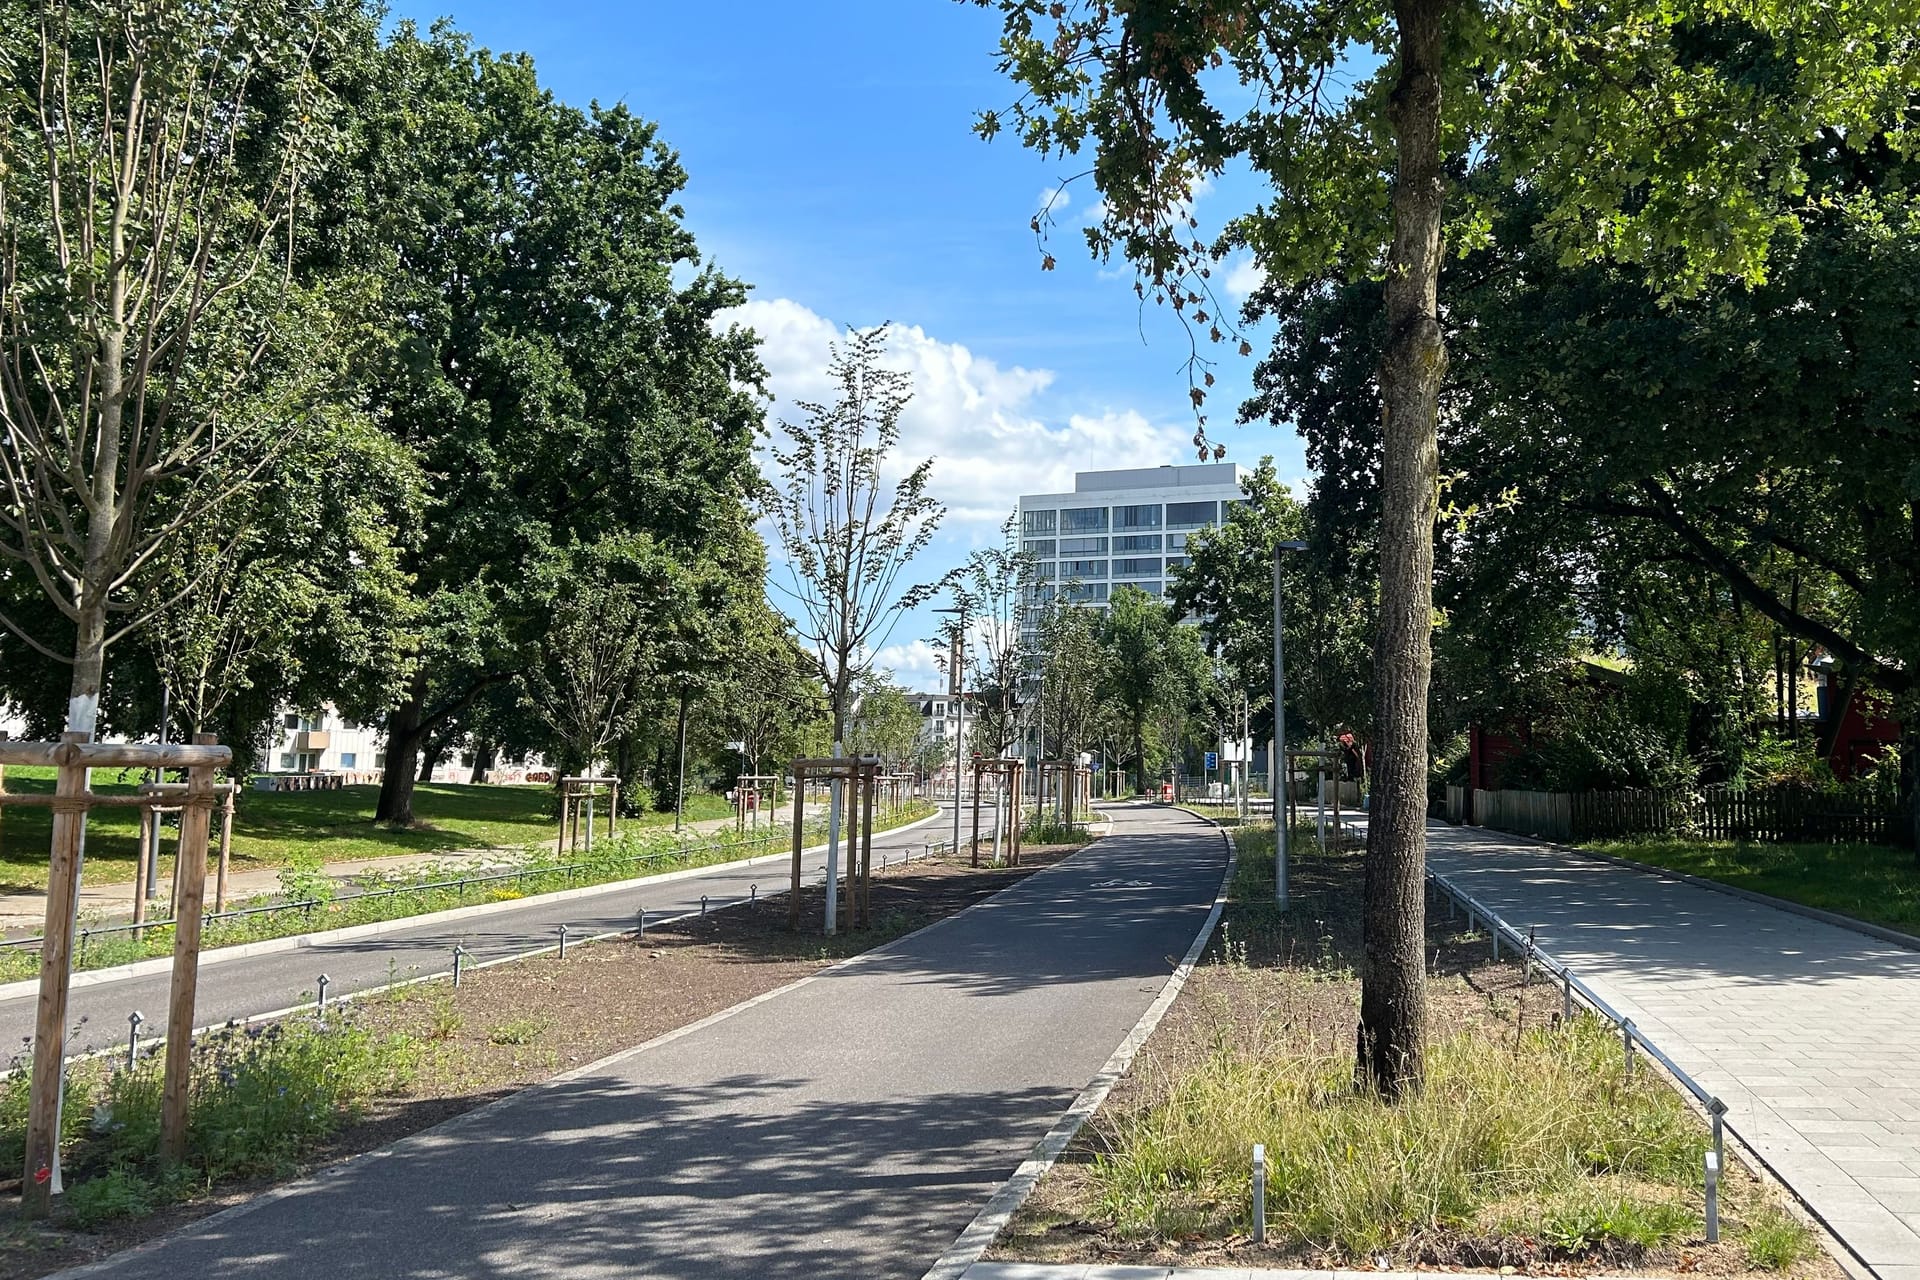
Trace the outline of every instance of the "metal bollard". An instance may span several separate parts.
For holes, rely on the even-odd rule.
[[[752,903],[757,901],[757,883],[750,885],[749,901]]]
[[[1534,956],[1536,948],[1537,926],[1531,926],[1526,940],[1523,975],[1523,987],[1530,987],[1534,964]]]
[[[1255,1243],[1264,1242],[1266,1233],[1265,1224],[1265,1207],[1267,1174],[1264,1144],[1254,1144],[1252,1154],[1253,1178],[1252,1187],[1252,1211],[1253,1217],[1252,1238]]]
[[[463,960],[467,953],[463,945],[456,944],[453,950],[452,984],[456,989],[460,985],[462,974]]]
[[[1720,1235],[1719,1227],[1718,1188],[1720,1173],[1720,1157],[1715,1151],[1707,1151],[1704,1158],[1705,1168],[1705,1235],[1708,1243],[1718,1243]]]
[[[639,938],[644,939],[645,935],[645,919],[646,913],[643,905],[636,911],[636,933]]]
[[[703,894],[700,899],[700,914],[703,918],[707,914],[708,904],[708,896]]]
[[[331,980],[327,974],[323,973],[318,976],[316,981],[317,989],[316,1014],[324,1015],[326,1007],[328,988]]]
[[[1726,1104],[1716,1096],[1710,1099],[1707,1105],[1707,1110],[1711,1119],[1713,1151],[1718,1163],[1724,1168],[1724,1116],[1728,1109]]]
[[[1563,985],[1563,1021],[1570,1023],[1573,1016],[1573,988],[1570,970],[1562,970]]]
[[[1633,1038],[1633,1022],[1629,1019],[1624,1019],[1621,1024],[1624,1048],[1625,1070],[1629,1075],[1633,1072],[1635,1065],[1635,1056]]]
[[[130,1071],[135,1067],[137,1059],[139,1028],[145,1020],[143,1015],[137,1010],[129,1014],[129,1038],[127,1054],[127,1067]]]
[[[558,959],[564,960],[566,956],[569,933],[569,926],[564,923],[558,926],[559,943],[558,948]]]

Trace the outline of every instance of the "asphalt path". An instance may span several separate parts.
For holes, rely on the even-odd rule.
[[[455,945],[463,946],[475,963],[556,943],[559,925],[567,925],[573,938],[634,928],[642,910],[650,923],[699,911],[703,894],[711,911],[757,894],[784,893],[790,885],[791,862],[784,860],[719,864],[673,879],[653,879],[612,885],[563,900],[537,896],[493,913],[454,920],[423,918],[415,925],[398,922],[390,932],[340,941],[317,940],[313,945],[207,963],[218,951],[204,954],[199,976],[195,1022],[200,1027],[285,1009],[315,999],[318,975],[327,974],[330,998],[450,969]],[[142,1038],[164,1037],[170,975],[163,971],[73,987],[69,996],[69,1055],[127,1043],[129,1013],[143,1013]],[[951,806],[938,819],[907,830],[874,833],[875,861],[951,837]],[[0,1045],[29,1043],[34,1030],[36,994],[25,991],[0,1000]],[[824,882],[826,855],[823,849],[803,855],[803,878],[810,883]],[[990,815],[982,811],[983,838],[990,828]]]
[[[731,1014],[469,1114],[71,1275],[354,1280],[364,1277],[754,1277],[763,1280],[920,1276],[1091,1079],[1155,998],[1205,919],[1225,871],[1225,843],[1217,832],[1180,810],[1118,806],[1115,834],[964,912]]]

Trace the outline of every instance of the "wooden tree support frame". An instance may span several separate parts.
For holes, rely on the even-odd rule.
[[[594,805],[595,799],[604,797],[607,822],[607,838],[617,836],[617,810],[620,786],[618,778],[588,775],[561,778],[560,830],[556,842],[556,858],[566,859],[582,849],[581,836],[582,816],[585,820],[584,852],[591,853],[597,820]]]
[[[0,742],[0,765],[52,766],[58,770],[54,796],[13,796],[0,791],[0,806],[49,802],[53,817],[46,913],[44,921],[22,1188],[22,1211],[31,1218],[50,1214],[57,1152],[76,905],[79,891],[86,814],[103,806],[151,808],[160,796],[101,796],[89,788],[91,768],[185,769],[188,779],[178,794],[182,825],[175,875],[177,908],[163,1075],[161,1154],[172,1162],[185,1156],[192,1038],[211,813],[217,801],[213,772],[231,765],[231,750],[200,734],[188,745],[91,743],[81,734],[66,734],[60,742]]]
[[[973,788],[973,811],[970,866],[979,867],[979,839],[981,784],[982,777],[990,774],[1005,781],[1011,801],[1011,828],[1008,841],[1008,866],[1017,866],[1019,862],[1021,826],[1021,780],[1025,762],[1018,759],[988,758],[977,755],[972,758]]]
[[[788,924],[791,929],[799,928],[804,836],[804,806],[798,802],[809,780],[850,782],[852,787],[845,873],[827,886],[828,895],[834,895],[836,917],[843,880],[846,886],[848,928],[861,928],[870,922],[873,812],[881,762],[874,756],[794,759],[791,766],[795,797]]]
[[[137,869],[134,887],[133,918],[135,924],[143,923],[147,913],[145,886],[149,858],[157,855],[159,840],[152,830],[164,814],[182,812],[182,805],[169,800],[186,794],[189,783],[142,783],[139,793],[156,801],[143,808]],[[225,912],[227,906],[232,830],[239,784],[233,780],[214,784],[213,793],[221,798],[221,827],[217,858],[215,913]],[[176,867],[179,861],[180,844],[176,839]],[[175,909],[177,914],[178,878],[176,873]]]
[[[1063,822],[1070,827],[1073,823],[1075,812],[1082,809],[1089,814],[1092,810],[1091,791],[1093,774],[1091,768],[1070,760],[1042,760],[1037,763],[1038,795],[1042,809],[1048,797],[1054,798],[1057,809],[1063,810]]]
[[[752,824],[757,828],[762,811],[766,814],[770,826],[773,811],[778,802],[779,776],[742,774],[735,781],[737,828],[744,831],[748,825],[748,813],[753,812]]]

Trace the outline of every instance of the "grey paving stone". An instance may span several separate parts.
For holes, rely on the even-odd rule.
[[[1910,1222],[1911,1174],[1920,1170],[1920,1081],[1911,1065],[1920,1059],[1920,952],[1714,890],[1629,870],[1566,850],[1469,828],[1429,827],[1430,865],[1508,919],[1537,927],[1539,942],[1636,1024],[1659,1029],[1659,1044],[1689,1075],[1732,1105],[1727,1121],[1888,1280],[1920,1280],[1920,1224]]]

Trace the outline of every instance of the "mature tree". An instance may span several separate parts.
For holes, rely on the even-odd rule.
[[[808,736],[818,721],[824,695],[814,662],[792,635],[790,623],[767,610],[765,624],[744,634],[742,646],[729,664],[717,689],[717,714],[713,720],[722,741],[739,741],[745,772],[761,774],[779,770],[781,759],[806,752]]]
[[[1274,548],[1279,541],[1308,541],[1309,552],[1282,561],[1289,729],[1299,736],[1323,735],[1337,727],[1363,727],[1369,724],[1373,602],[1370,582],[1354,570],[1354,560],[1289,492],[1266,457],[1244,483],[1246,501],[1232,505],[1221,524],[1189,536],[1189,563],[1179,571],[1169,597],[1176,613],[1199,626],[1210,650],[1220,659],[1234,688],[1245,693],[1253,709],[1264,708],[1267,728],[1255,736],[1271,736]]]
[[[1149,737],[1148,730],[1161,724],[1161,713],[1181,698],[1187,673],[1175,664],[1176,641],[1172,614],[1162,602],[1131,586],[1113,591],[1100,633],[1107,664],[1106,679],[1109,696],[1124,718],[1137,792],[1145,793],[1150,763],[1164,757],[1164,735]],[[1149,744],[1162,754],[1149,757]]]
[[[337,371],[325,292],[289,277],[310,174],[332,147],[338,113],[311,70],[324,42],[366,33],[372,20],[355,3],[306,6],[227,0],[195,6],[10,3],[0,5],[0,57],[10,92],[0,138],[0,554],[31,574],[64,623],[61,635],[8,618],[8,627],[41,654],[71,664],[68,730],[95,732],[109,647],[135,633],[171,600],[151,591],[147,571],[186,528],[210,529],[227,500],[253,480],[279,443],[297,433]]]
[[[631,724],[637,712],[635,697],[644,664],[648,613],[640,585],[622,580],[611,556],[590,551],[581,557],[531,665],[516,681],[526,704],[550,730],[560,767],[590,773],[609,745]]]
[[[1401,0],[1374,6],[1174,0],[975,0],[1005,17],[1001,66],[1026,92],[1008,113],[985,112],[979,131],[991,137],[1009,116],[1027,146],[1061,155],[1092,145],[1103,219],[1086,232],[1097,255],[1120,249],[1140,270],[1139,294],[1171,303],[1194,335],[1222,333],[1210,268],[1240,246],[1275,280],[1383,279],[1385,316],[1377,389],[1383,429],[1375,729],[1377,752],[1369,837],[1365,961],[1356,1077],[1393,1097],[1424,1078],[1423,879],[1433,526],[1437,505],[1436,415],[1448,362],[1437,308],[1449,179],[1483,164],[1508,164],[1542,193],[1537,228],[1566,257],[1640,261],[1677,288],[1697,286],[1717,270],[1760,276],[1782,198],[1790,198],[1805,176],[1790,147],[1820,124],[1852,131],[1904,113],[1916,50],[1906,4],[1755,4],[1686,11],[1641,0],[1582,7],[1532,2],[1493,13],[1449,0]],[[1240,161],[1272,185],[1272,197],[1208,244],[1190,208],[1199,185]],[[1482,235],[1485,214],[1466,203],[1455,242]],[[1704,54],[1730,44],[1744,50],[1746,65],[1734,71]],[[1190,366],[1196,407],[1214,378],[1197,354]]]
[[[647,537],[662,556],[696,562],[751,484],[751,444],[760,413],[752,392],[760,377],[752,335],[714,323],[745,289],[703,261],[674,201],[686,175],[653,126],[620,107],[573,110],[543,91],[527,58],[487,54],[443,24],[424,36],[404,22],[349,91],[356,106],[352,159],[329,194],[340,252],[377,265],[384,290],[370,311],[390,338],[384,357],[359,371],[392,434],[415,452],[431,481],[421,516],[400,523],[399,538],[424,619],[408,652],[414,675],[387,719],[387,758],[378,816],[406,823],[420,754],[494,690],[513,681],[566,593],[569,549],[620,538]]]

